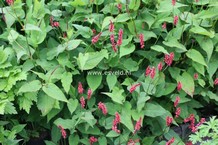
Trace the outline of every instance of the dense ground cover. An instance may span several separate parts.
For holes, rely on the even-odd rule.
[[[2,0],[0,4],[0,116],[0,141],[3,145],[24,144],[43,144],[50,145],[65,144],[74,145],[78,144],[103,145],[109,144],[124,145],[142,144],[147,145],[175,145],[192,144],[189,140],[188,133],[180,135],[174,130],[176,126],[186,125],[188,132],[202,134],[208,133],[208,128],[218,127],[213,122],[201,127],[202,131],[197,131],[209,116],[217,115],[218,95],[218,71],[218,26],[217,22],[218,16],[218,0],[212,0],[85,0]],[[192,135],[189,139],[194,142],[200,141],[201,137]],[[210,132],[210,140],[214,134]],[[215,135],[218,129],[214,129]]]

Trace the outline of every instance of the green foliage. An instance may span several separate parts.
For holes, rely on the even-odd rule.
[[[133,141],[137,144],[151,145],[156,144],[165,144],[166,142],[163,138],[170,140],[173,136],[177,144],[184,144],[183,139],[166,125],[166,116],[173,117],[173,125],[180,125],[191,114],[195,114],[196,118],[200,117],[202,107],[213,105],[217,111],[218,100],[216,96],[218,92],[216,78],[218,78],[218,32],[217,13],[218,5],[216,0],[179,0],[174,6],[171,0],[66,0],[30,0],[26,1],[14,0],[13,4],[9,4],[8,1],[0,1],[0,8],[0,57],[0,144],[24,144],[32,138],[43,139],[46,145],[57,145],[67,141],[70,145],[83,144],[90,144],[89,139],[93,136],[99,140],[95,143],[100,145],[113,144],[129,144]],[[216,139],[208,130],[216,119],[212,118],[210,122],[203,124],[198,132],[189,138],[194,142],[200,141],[202,135],[207,133]],[[175,117],[175,108],[173,104],[177,95],[181,98],[178,106],[182,109],[178,118]],[[171,64],[167,64],[167,58],[171,54],[175,54]],[[116,113],[120,114],[120,122],[114,123]],[[145,68],[149,66],[153,72],[148,74]],[[182,85],[181,91],[176,87],[179,81]],[[45,139],[46,135],[51,137],[51,140]],[[164,66],[160,70],[160,61]],[[77,86],[80,81],[83,87]],[[66,130],[66,138],[62,135]],[[175,16],[178,16],[178,22],[176,22]],[[112,128],[115,124],[116,129]]]

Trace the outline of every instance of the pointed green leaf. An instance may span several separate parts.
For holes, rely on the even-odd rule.
[[[115,85],[117,81],[117,79],[116,75],[107,75],[106,79],[108,86],[111,92],[112,89]]]
[[[178,82],[179,80],[182,84],[182,88],[186,93],[192,97],[193,97],[194,91],[195,90],[194,81],[193,77],[188,73],[186,72],[184,72],[181,77],[180,75],[177,80]]]
[[[87,82],[92,91],[95,91],[100,85],[102,81],[102,75],[87,75],[87,79],[86,77],[87,81]]]
[[[146,103],[145,108],[144,114],[147,116],[151,117],[155,117],[160,116],[166,113],[166,111],[163,107],[158,104],[148,103]]]
[[[40,90],[40,89],[42,86],[41,82],[39,80],[35,80],[33,81],[25,83],[22,87],[21,85],[21,87],[18,92],[18,93],[31,92],[35,92],[39,90]]]
[[[159,45],[153,45],[155,46],[151,46],[151,49],[155,50],[155,51],[164,53],[165,54],[169,54],[167,50],[163,47]]]
[[[68,93],[69,92],[72,81],[72,74],[69,72],[65,72],[62,76],[61,83],[62,81],[62,85],[66,93]]]
[[[194,49],[191,49],[189,50],[188,51],[186,54],[187,56],[188,57],[194,61],[201,64],[205,66],[207,66],[205,61],[204,58],[200,52]]]
[[[132,44],[130,45],[121,46],[120,49],[120,58],[123,56],[127,55],[131,53],[135,50],[135,45]]]

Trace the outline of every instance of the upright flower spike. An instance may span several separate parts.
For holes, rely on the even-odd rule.
[[[99,140],[93,136],[92,135],[89,139],[89,141],[90,145],[92,145]]]
[[[176,4],[176,0],[172,0],[172,5],[175,6]]]
[[[214,81],[214,85],[218,85],[218,79],[217,77]]]
[[[119,47],[122,43],[123,35],[123,29],[119,29],[118,38],[117,44]]]
[[[177,108],[175,114],[176,116],[174,117],[178,118],[179,117],[181,112],[181,108]]]
[[[169,54],[165,54],[164,62],[169,66],[171,66],[172,63],[174,58],[174,53],[172,52],[168,55]]]
[[[110,37],[110,39],[113,51],[116,52],[117,52],[117,48],[116,47],[114,34],[111,34]]]
[[[173,118],[169,116],[167,116],[166,119],[166,124],[168,127],[172,124]]]
[[[157,66],[159,71],[161,71],[163,69],[163,65],[162,62],[159,62],[158,66]]]
[[[101,110],[104,115],[107,115],[107,108],[105,104],[101,102],[98,103],[98,108]]]
[[[182,83],[179,81],[177,84],[177,89],[179,92],[182,88]]]
[[[152,67],[150,74],[151,79],[155,79],[154,78],[156,74],[156,70],[155,67]]]
[[[140,118],[136,123],[135,127],[134,128],[134,134],[138,131],[140,130],[142,122],[142,117],[140,117]]]
[[[137,87],[141,85],[140,84],[139,82],[138,84],[132,85],[129,91],[130,91],[130,93],[134,92]]]
[[[166,144],[167,145],[172,145],[174,143],[175,139],[173,136]]]
[[[6,0],[6,2],[8,5],[12,5],[14,2],[14,0]]]
[[[85,108],[85,103],[86,105],[85,98],[82,96],[80,99],[80,103],[82,108]]]
[[[197,80],[198,78],[198,73],[195,73],[194,75],[194,79]]]
[[[112,21],[110,19],[109,31],[112,32],[114,31],[114,25]]]
[[[162,29],[165,30],[167,26],[167,23],[165,21],[162,25]]]
[[[92,42],[93,44],[97,43],[102,33],[101,31],[100,33],[92,38]]]
[[[59,125],[58,128],[59,128],[63,138],[65,139],[67,135],[66,131],[65,130],[62,126]]]
[[[118,133],[120,133],[120,131],[117,127],[117,125],[121,122],[119,113],[117,111],[115,114],[115,119],[113,121],[112,126],[112,130],[113,130]]]
[[[92,91],[91,89],[88,89],[87,94],[88,97],[87,98],[88,100],[91,99]]]
[[[120,2],[117,6],[117,7],[119,11],[120,13],[122,9],[122,4]]]
[[[179,17],[178,16],[174,16],[173,24],[176,26],[178,23]]]
[[[177,96],[175,101],[174,102],[174,107],[178,107],[177,106],[180,101],[180,98],[181,97]]]
[[[78,92],[79,94],[83,94],[83,92],[84,90],[81,82],[79,82],[78,85]]]
[[[151,69],[149,65],[146,69],[145,74],[145,76],[149,76],[151,72]]]
[[[60,26],[59,22],[53,22],[53,25],[51,26],[58,28]]]
[[[141,32],[141,34],[139,34],[140,44],[141,49],[144,48],[144,36]]]

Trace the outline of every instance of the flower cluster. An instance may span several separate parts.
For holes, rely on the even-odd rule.
[[[214,81],[214,85],[218,85],[218,79],[217,77]]]
[[[177,85],[177,89],[179,92],[182,88],[182,83],[179,81],[178,81]]]
[[[98,103],[98,108],[101,110],[104,115],[108,114],[107,113],[107,108],[105,104],[101,102]]]
[[[171,66],[172,63],[174,58],[174,53],[172,52],[168,55],[169,54],[165,54],[164,62],[169,66]]]
[[[82,97],[80,99],[81,108],[85,108],[85,103],[86,105],[85,99],[82,95]]]
[[[87,95],[87,99],[90,100],[91,99],[92,91],[91,89],[88,89]]]
[[[200,122],[195,126],[195,119],[194,114],[190,114],[190,116],[189,117],[184,119],[184,123],[190,122],[188,123],[190,123],[189,128],[190,128],[192,132],[196,132],[198,127],[205,122],[205,118],[201,118]]]
[[[12,5],[14,2],[14,0],[6,0],[6,2],[8,5]]]
[[[167,143],[166,141],[166,145],[170,145],[174,143],[175,139],[173,136]]]
[[[50,24],[53,28],[54,27],[58,28],[60,26],[59,22],[53,20],[55,19],[51,16],[50,19]]]
[[[118,35],[118,39],[117,44],[119,47],[122,43],[123,35],[123,29],[119,29]]]
[[[133,85],[132,85],[129,91],[130,91],[130,93],[134,92],[139,85],[140,87],[140,83],[137,84]]]
[[[113,120],[112,129],[113,130],[118,133],[120,133],[120,131],[121,130],[117,129],[117,125],[121,122],[120,116],[118,112],[116,112],[115,115],[115,119]]]
[[[166,119],[166,124],[168,127],[172,124],[173,118],[169,116],[167,116]]]
[[[78,85],[78,92],[79,94],[83,94],[83,92],[84,90],[81,82],[79,82]]]
[[[134,128],[134,134],[138,131],[140,130],[142,122],[142,117],[140,117],[140,118],[136,123],[135,127]]]
[[[65,139],[67,135],[66,131],[65,130],[62,126],[59,125],[58,127],[60,130],[63,138]]]
[[[141,32],[141,34],[139,34],[140,44],[141,49],[144,48],[144,36]]]
[[[101,31],[100,33],[95,36],[92,38],[92,42],[93,44],[97,43],[102,33]]]
[[[152,69],[149,65],[146,69],[145,74],[146,76],[150,76],[151,80],[152,79],[154,78],[156,74],[156,70],[155,67],[152,67]]]
[[[89,139],[89,141],[90,145],[94,145],[92,144],[98,141],[98,139],[93,136],[92,135]]]

